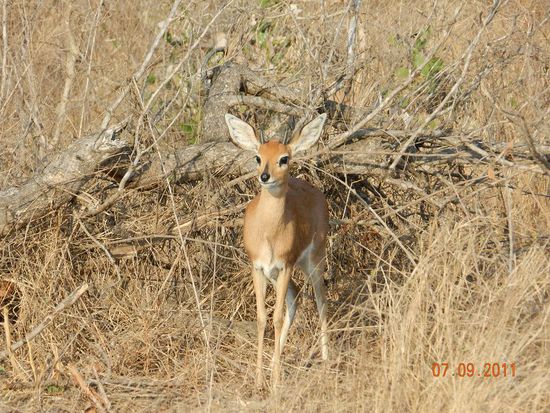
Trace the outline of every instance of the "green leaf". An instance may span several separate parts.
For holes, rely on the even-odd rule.
[[[259,0],[259,4],[261,8],[268,8],[278,3],[278,0]]]
[[[257,34],[257,42],[260,47],[263,48],[266,46],[267,39],[271,28],[271,23],[266,21],[262,21],[259,25],[258,27]]]
[[[422,51],[424,48],[427,42],[427,39],[422,36],[424,35],[419,35],[415,41],[413,48],[413,53]]]
[[[413,51],[412,58],[412,62],[415,69],[421,66],[425,61],[425,59],[422,53],[418,51]]]
[[[167,30],[164,36],[165,39],[167,43],[172,44],[173,40],[172,34],[168,31]]]
[[[196,143],[197,139],[197,126],[196,124],[191,122],[186,122],[188,123],[182,123],[179,125],[179,129],[185,134],[187,139],[187,143],[191,145]]]
[[[401,79],[405,79],[409,77],[410,73],[409,69],[406,67],[401,67],[397,69],[395,73],[396,76]]]
[[[48,385],[46,388],[46,392],[49,394],[56,394],[64,392],[65,388],[63,386],[53,385]]]
[[[389,35],[388,41],[389,45],[396,47],[398,46],[398,41],[396,36],[395,35],[391,35],[390,37]]]
[[[428,27],[423,32],[419,33],[415,41],[415,43],[413,47],[413,52],[416,51],[418,52],[423,50],[424,49],[431,34],[431,29],[432,28]]]
[[[264,48],[266,44],[266,38],[267,40],[266,32],[259,32],[257,36],[258,40],[258,45],[262,48]]]
[[[421,72],[421,74],[425,77],[433,76],[434,75],[441,71],[444,65],[442,59],[433,57],[426,65],[425,65]]]
[[[440,126],[440,122],[437,120],[439,119],[433,119],[432,121],[427,124],[428,128],[433,130]]]

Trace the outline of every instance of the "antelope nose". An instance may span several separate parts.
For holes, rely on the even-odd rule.
[[[268,173],[265,172],[261,174],[260,178],[263,183],[265,183],[269,180],[270,176]]]

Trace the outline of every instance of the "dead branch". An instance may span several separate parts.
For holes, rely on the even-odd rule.
[[[78,385],[83,392],[90,400],[99,412],[106,412],[110,411],[110,402],[104,397],[102,397],[88,385],[74,364],[70,363],[67,367],[68,370],[75,383]]]
[[[255,107],[293,116],[303,116],[305,112],[303,109],[285,104],[258,96],[242,95],[237,95],[231,96],[227,96],[226,101],[229,106],[244,105]]]
[[[418,66],[404,82],[394,88],[378,106],[369,111],[362,108],[355,108],[328,100],[322,103],[317,110],[328,114],[335,128],[359,119],[351,128],[330,138],[325,147],[302,159],[310,159],[314,157],[333,173],[377,176],[389,184],[425,196],[425,190],[414,183],[401,179],[386,179],[393,167],[413,164],[427,174],[443,163],[470,164],[497,164],[540,173],[548,153],[546,149],[529,147],[531,155],[518,146],[512,149],[514,160],[502,155],[497,145],[483,145],[468,133],[445,130],[428,131],[421,126],[415,130],[383,130],[374,128],[366,129],[365,125],[387,107],[399,93],[409,86],[427,63],[449,36],[448,31],[426,58],[424,64]],[[299,92],[265,79],[257,73],[240,64],[229,62],[204,72],[210,81],[203,112],[202,143],[178,149],[155,157],[150,150],[153,146],[141,151],[139,141],[133,145],[137,154],[121,180],[117,190],[111,192],[100,206],[91,209],[86,216],[95,215],[108,209],[121,198],[127,186],[144,188],[157,185],[170,176],[177,182],[201,179],[206,174],[226,175],[248,174],[256,168],[251,155],[243,152],[229,142],[224,116],[234,105],[245,105],[290,115],[288,125],[293,125],[292,117],[302,117],[311,109],[300,105]],[[68,202],[91,176],[111,157],[128,149],[127,145],[114,136],[121,126],[110,129],[101,134],[76,141],[64,152],[58,155],[49,165],[19,188],[10,188],[0,192],[0,234],[4,234]],[[353,44],[357,13],[354,8],[354,16],[350,22],[348,44],[349,64],[353,59]],[[454,85],[460,85],[468,66],[475,43],[465,52],[462,76]],[[490,22],[499,4],[497,0],[477,37]],[[156,38],[164,33],[173,13],[173,9]],[[142,121],[152,101],[152,97],[143,107]],[[156,47],[156,39],[144,61],[149,59]],[[449,28],[453,26],[460,10],[455,13]],[[143,74],[143,65],[134,77]],[[350,4],[356,7],[359,2],[354,0]],[[173,72],[184,62],[184,57]],[[163,83],[153,95],[160,92]],[[538,164],[531,157],[536,155]],[[453,88],[446,97],[452,96]]]
[[[300,116],[305,112],[280,102],[298,103],[297,91],[283,86],[277,85],[242,65],[230,62],[212,70],[211,86],[207,92],[207,97],[204,107],[204,113],[202,135],[202,142],[213,142],[226,141],[229,137],[225,123],[224,116],[233,105],[245,104],[295,116]],[[245,90],[245,94],[240,93]]]
[[[160,24],[160,28],[157,34],[153,40],[139,68],[132,75],[131,79],[139,79],[145,72],[160,42],[167,30],[169,25],[173,19],[182,0],[175,0],[166,19]],[[130,80],[120,91],[117,97],[108,108],[104,116],[102,123],[102,128],[106,129],[109,124],[114,113],[130,91],[133,85]]]
[[[65,35],[66,42],[67,54],[65,63],[66,75],[62,94],[56,109],[57,117],[54,132],[50,144],[53,148],[57,146],[61,132],[61,129],[65,121],[66,117],[67,106],[69,102],[70,93],[76,73],[75,67],[79,54],[79,50],[70,25],[70,15],[72,10],[71,3],[65,4],[65,17],[64,21],[66,37]]]
[[[11,333],[8,307],[4,306],[2,309],[3,315],[3,320],[5,336],[7,350],[6,352],[9,357],[10,363],[14,371],[20,372],[19,366],[11,349],[12,343],[11,337]]]
[[[358,16],[361,4],[361,0],[352,0],[350,5],[353,13],[350,19],[348,30],[347,57],[346,67],[344,76],[342,78],[341,83],[345,86],[344,95],[348,95],[351,89],[353,82],[353,77],[355,73],[355,53],[354,49],[357,30],[357,24]],[[338,90],[338,81],[333,94]]]
[[[120,125],[101,134],[75,141],[66,151],[61,153],[41,172],[19,188],[10,188],[0,192],[0,228],[3,234],[16,227],[37,218],[67,203],[107,160],[127,149],[126,143],[116,138],[116,131],[122,129]],[[226,175],[246,174],[255,170],[256,165],[251,154],[244,152],[229,142],[210,142],[185,147],[172,153],[163,154],[162,161],[157,157],[144,159],[129,183],[133,187],[149,187],[157,185],[170,175],[177,182],[200,180],[205,174]],[[475,164],[497,164],[538,173],[545,173],[539,164],[530,155],[531,147],[526,144],[505,148],[502,143],[482,144],[472,137],[460,138],[443,130],[434,130],[418,136],[431,143],[429,148],[420,147],[406,153],[405,161],[410,165],[422,166],[425,171],[442,163]],[[330,150],[334,141],[329,139],[328,147],[302,158],[309,159],[319,154],[318,162],[335,173],[376,176],[386,180],[389,170],[387,160],[395,151],[401,140],[411,136],[412,132],[399,130],[361,129],[356,131],[334,149]],[[550,146],[540,145],[535,148],[540,157],[549,158]],[[500,155],[505,149],[515,156],[513,162]],[[410,188],[410,184],[398,180],[388,181],[404,188]]]
[[[67,203],[94,174],[101,165],[109,159],[124,152],[128,147],[126,142],[118,138],[117,134],[125,128],[126,121],[99,133],[75,141],[64,151],[58,154],[42,169],[21,186],[8,188],[0,191],[0,236],[8,233],[11,229],[16,228],[42,215],[47,211],[57,208]]]
[[[492,21],[498,10],[500,5],[500,0],[494,0],[493,4],[491,8],[476,36],[470,44],[464,54],[463,60],[464,62],[461,74],[460,76],[451,89],[437,107],[424,121],[417,129],[413,135],[400,147],[397,155],[393,161],[391,162],[390,169],[395,170],[401,159],[408,149],[414,142],[418,136],[427,126],[430,122],[441,114],[443,109],[451,98],[455,95],[461,85],[464,81],[470,65],[473,53],[481,37],[481,36]]]
[[[18,349],[26,343],[30,341],[40,334],[53,320],[58,314],[76,302],[84,292],[88,291],[88,284],[85,283],[75,290],[58,304],[51,313],[46,316],[42,322],[35,327],[22,339],[12,344],[7,350],[0,352],[0,360],[2,360],[12,352]]]
[[[214,76],[223,80],[219,81],[215,78],[212,82],[204,108],[203,129],[203,142],[210,142],[222,140],[226,140],[227,134],[225,125],[224,116],[231,105],[227,100],[227,96],[233,96],[238,94],[242,86],[243,72],[240,65],[228,63],[220,68]]]

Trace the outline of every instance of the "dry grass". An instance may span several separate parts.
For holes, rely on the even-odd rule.
[[[98,243],[114,254],[119,241],[150,234],[166,234],[168,228],[211,209],[241,206],[258,190],[253,180],[222,189],[229,178],[215,175],[194,183],[165,182],[154,188],[132,188],[107,212],[79,221],[79,212],[89,200],[101,203],[113,186],[101,173],[84,189],[87,196],[0,240],[0,277],[17,286],[4,328],[15,342],[43,320],[63,298],[85,281],[91,288],[77,303],[63,311],[43,333],[0,363],[0,411],[84,411],[96,397],[106,410],[117,411],[444,411],[547,411],[550,407],[550,185],[547,176],[501,166],[456,165],[451,162],[439,165],[438,174],[417,178],[432,199],[449,200],[441,210],[419,195],[390,185],[381,178],[335,175],[327,164],[318,170],[305,164],[294,170],[325,190],[333,219],[343,220],[331,230],[328,275],[331,361],[321,364],[318,355],[318,323],[310,286],[297,274],[302,289],[298,312],[284,356],[283,386],[278,397],[256,392],[253,385],[256,340],[254,297],[246,258],[242,250],[238,209],[180,236],[152,243],[136,256],[112,261]],[[0,189],[24,181],[38,169],[50,153],[63,149],[69,142],[99,128],[105,110],[140,63],[171,3],[136,0],[130,7],[123,2],[6,0],[0,59],[6,63],[0,72]],[[233,1],[227,6],[182,67],[153,100],[148,115],[155,129],[142,128],[140,140],[145,147],[161,135],[158,152],[200,140],[202,98],[197,74],[214,32],[227,33],[230,59],[245,62],[271,79],[302,89],[303,107],[313,107],[319,94],[345,70],[348,2],[274,1]],[[372,122],[385,129],[417,129],[458,79],[464,64],[463,56],[487,12],[487,2],[363,2],[355,47],[357,72],[350,94],[339,98],[349,104],[371,108],[401,81],[399,69],[410,68],[416,35],[430,28],[425,52],[450,33],[436,54],[444,64],[436,79],[415,82]],[[548,9],[543,1],[505,1],[475,50],[453,109],[438,117],[429,127],[451,127],[457,131],[474,131],[483,141],[523,143],[522,131],[503,111],[522,114],[536,142],[548,144],[549,74],[550,63]],[[130,113],[141,114],[142,107],[221,7],[218,2],[194,1],[182,5],[151,65],[114,116],[120,120]],[[515,364],[516,376],[480,378],[485,363]],[[473,377],[457,377],[459,363],[473,363],[477,369]],[[432,363],[449,363],[447,377],[433,377]],[[365,225],[373,217],[364,200],[387,224]],[[83,376],[84,388],[75,382],[75,373]],[[450,23],[458,6],[461,11],[452,27]],[[405,245],[412,253],[412,262],[402,250]],[[268,353],[274,336],[268,334]],[[0,350],[7,346],[4,333]]]

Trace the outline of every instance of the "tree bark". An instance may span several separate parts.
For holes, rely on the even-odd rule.
[[[129,148],[126,142],[117,138],[117,133],[124,127],[119,125],[103,132],[77,140],[63,152],[54,157],[49,164],[20,187],[13,187],[0,191],[0,235],[5,235],[11,230],[19,227],[69,202],[86,182],[102,167],[107,167],[117,156],[126,152]],[[256,166],[252,153],[243,151],[230,142],[209,142],[186,147],[162,156],[162,162],[156,157],[152,157],[132,180],[131,186],[147,187],[156,185],[170,175],[178,182],[197,180],[210,173],[218,175],[245,174],[254,170]],[[357,174],[366,174],[383,178],[390,172],[386,157],[396,149],[389,142],[406,135],[406,131],[385,131],[373,129],[363,129],[351,136],[358,140],[341,145],[333,150],[324,149],[318,150],[315,157],[330,173]],[[456,138],[448,137],[440,130],[431,135],[432,140],[441,139],[446,145],[433,147],[404,157],[403,161],[428,168],[443,162],[457,162],[469,164],[484,162],[491,163],[493,158],[522,169],[542,173],[539,166],[530,158],[528,145],[516,145],[513,150],[515,162],[506,161],[496,156],[503,151],[503,143],[496,143],[490,147],[478,147],[478,152],[472,150],[473,143],[463,144]],[[541,145],[536,148],[544,157],[549,158],[550,146]]]
[[[117,135],[126,125],[120,124],[101,132],[75,141],[64,151],[54,156],[48,164],[19,187],[11,187],[0,191],[0,235],[5,235],[10,231],[17,228],[42,215],[65,204],[77,194],[84,183],[94,176],[99,167],[111,158],[128,150],[128,145],[125,141],[118,139]]]

